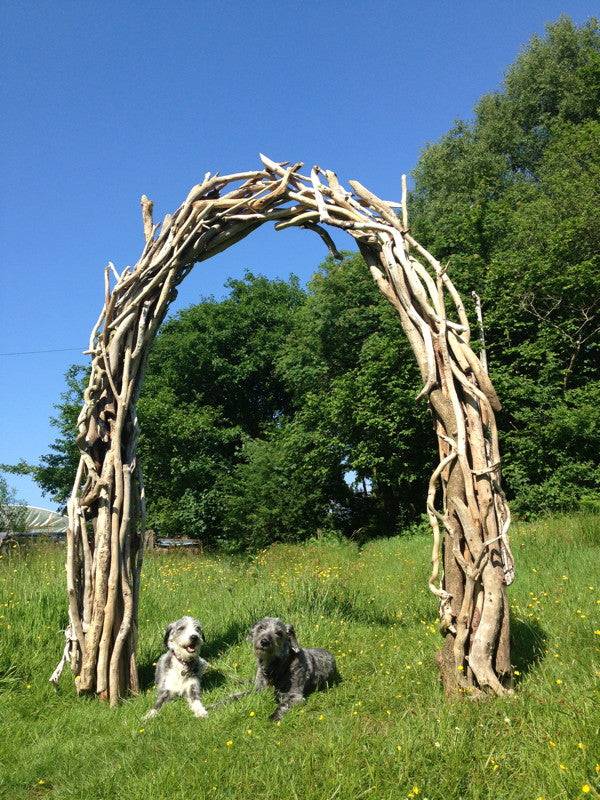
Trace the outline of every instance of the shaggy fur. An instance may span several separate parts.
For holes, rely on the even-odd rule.
[[[314,691],[326,688],[339,680],[335,659],[329,651],[321,648],[304,649],[299,646],[293,626],[285,623],[281,619],[268,617],[257,622],[252,628],[249,635],[257,660],[257,670],[254,689],[259,690],[270,686],[274,688],[277,708],[270,718],[279,721],[292,706],[303,701],[307,695]]]
[[[208,713],[201,701],[200,679],[202,674],[209,665],[198,654],[204,638],[200,623],[194,618],[187,616],[168,624],[164,636],[164,645],[169,649],[160,658],[156,665],[155,681],[157,697],[154,707],[145,715],[144,719],[150,719],[157,715],[163,704],[179,697],[185,698],[190,708],[196,717],[206,717]]]

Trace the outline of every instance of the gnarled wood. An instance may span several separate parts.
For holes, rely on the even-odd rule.
[[[77,425],[80,462],[68,508],[67,566],[70,654],[78,691],[96,693],[114,704],[128,693],[137,691],[136,647],[140,573],[142,564],[144,500],[141,471],[136,460],[137,425],[136,406],[149,349],[182,280],[196,264],[229,247],[265,223],[273,222],[278,230],[297,225],[318,233],[336,258],[340,255],[324,225],[341,228],[354,238],[380,290],[397,311],[424,380],[421,393],[432,409],[441,460],[431,479],[426,506],[434,536],[430,588],[440,601],[440,629],[446,641],[438,659],[446,689],[485,690],[499,695],[511,689],[506,586],[512,579],[513,564],[507,537],[510,518],[502,488],[494,411],[501,407],[484,365],[470,347],[469,322],[460,296],[440,263],[408,233],[406,181],[403,177],[401,205],[382,200],[355,180],[350,182],[354,195],[342,186],[333,172],[314,167],[308,176],[301,174],[302,164],[277,163],[261,155],[263,169],[225,176],[206,174],[202,182],[193,187],[181,206],[157,225],[152,220],[152,204],[145,195],[141,199],[145,244],[138,263],[119,274],[112,264],[105,270],[105,303],[90,336],[91,373]],[[446,296],[455,317],[446,313]]]

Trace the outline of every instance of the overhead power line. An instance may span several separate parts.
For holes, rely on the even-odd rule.
[[[23,355],[42,354],[64,352],[68,352],[77,351],[82,352],[82,348],[65,348],[61,349],[49,349],[45,350],[25,351],[8,352],[4,353],[0,353],[0,356],[12,356]]]

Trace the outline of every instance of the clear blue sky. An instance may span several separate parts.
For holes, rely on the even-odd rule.
[[[64,385],[62,377],[68,365],[79,360],[101,304],[103,269],[109,259],[120,268],[137,260],[143,238],[138,201],[143,192],[154,200],[156,217],[174,208],[206,170],[233,171],[255,168],[259,150],[278,160],[299,160],[333,169],[344,179],[355,177],[386,199],[398,198],[401,173],[412,170],[424,145],[440,137],[458,117],[469,117],[480,94],[499,88],[505,70],[534,33],[543,34],[545,23],[566,12],[580,24],[597,10],[597,4],[580,0],[471,1],[265,2],[85,2],[3,1],[0,13],[1,106],[0,153],[2,179],[0,317],[0,353],[72,348],[70,352],[0,356],[0,463],[39,459],[55,436],[48,419]],[[222,296],[226,278],[249,269],[274,277],[295,273],[306,281],[324,255],[320,239],[302,231],[279,233],[264,229],[214,260],[200,265],[185,281],[175,308],[188,305],[207,295]],[[48,505],[32,481],[8,477],[26,502]]]

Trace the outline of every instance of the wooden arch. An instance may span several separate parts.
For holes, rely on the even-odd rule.
[[[149,349],[181,282],[195,265],[234,244],[265,223],[274,222],[277,230],[297,225],[317,232],[336,256],[337,251],[323,224],[343,229],[354,238],[379,288],[396,310],[421,372],[423,387],[418,396],[426,398],[432,411],[439,448],[439,463],[431,477],[426,505],[433,532],[432,571],[428,585],[439,601],[443,645],[438,658],[445,687],[502,694],[510,690],[509,620],[506,587],[514,574],[507,534],[510,516],[501,485],[500,460],[494,411],[501,407],[484,365],[470,346],[470,327],[464,305],[444,267],[410,235],[407,223],[405,180],[402,205],[381,200],[356,181],[350,181],[352,193],[342,186],[333,172],[314,167],[308,176],[301,174],[302,164],[276,163],[261,155],[262,169],[223,176],[207,174],[202,182],[192,188],[182,205],[156,226],[152,220],[152,202],[141,197],[146,242],[137,264],[119,274],[111,263],[106,269],[104,306],[89,338],[91,373],[77,425],[80,460],[68,506],[67,585],[70,622],[64,656],[51,680],[57,681],[63,664],[70,659],[78,692],[95,693],[113,703],[138,689],[136,658],[138,610],[143,549],[144,493],[141,468],[135,456],[138,431],[136,407]]]

